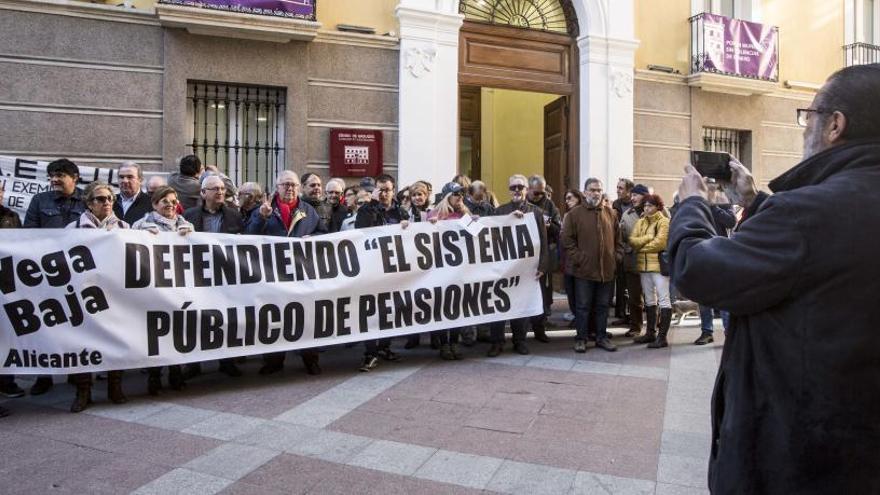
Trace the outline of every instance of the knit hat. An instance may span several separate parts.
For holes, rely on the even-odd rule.
[[[638,184],[633,187],[631,193],[634,194],[646,195],[650,194],[648,187],[642,184]]]

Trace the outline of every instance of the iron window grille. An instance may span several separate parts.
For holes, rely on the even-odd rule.
[[[857,65],[880,63],[880,46],[864,43],[855,43],[844,46],[844,62],[846,67]]]
[[[187,111],[192,123],[190,149],[206,164],[214,164],[224,173],[238,183],[253,181],[271,185],[277,173],[284,167],[285,159],[284,137],[285,133],[284,121],[286,98],[286,88],[194,81],[189,81],[187,92]]]
[[[750,169],[750,163],[751,133],[748,131],[742,131],[733,129],[714,127],[704,127],[702,131],[703,146],[704,151],[723,152],[728,153]]]

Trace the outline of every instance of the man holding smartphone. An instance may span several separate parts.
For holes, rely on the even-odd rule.
[[[873,228],[880,226],[880,210],[871,204],[880,188],[880,64],[851,66],[834,73],[816,95],[810,107],[797,110],[798,123],[804,127],[804,161],[768,184],[774,194],[759,193],[746,167],[731,159],[732,178],[727,187],[745,209],[745,219],[730,239],[716,235],[704,179],[690,165],[678,191],[682,202],[671,226],[668,248],[672,265],[672,281],[681,293],[701,304],[731,311],[731,324],[713,396],[709,487],[713,494],[774,493],[880,493],[880,335],[875,312],[880,265],[877,261]]]

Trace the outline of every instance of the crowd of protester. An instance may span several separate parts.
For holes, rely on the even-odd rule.
[[[569,299],[571,327],[576,329],[574,352],[585,353],[591,341],[600,349],[612,352],[618,349],[607,330],[610,307],[615,307],[615,325],[628,325],[625,337],[653,349],[666,347],[672,313],[670,284],[664,261],[671,212],[650,188],[623,178],[617,184],[617,199],[611,204],[600,179],[587,179],[583,191],[572,189],[562,193],[563,213],[556,206],[551,188],[542,176],[512,175],[508,182],[507,201],[502,202],[484,183],[458,174],[436,192],[428,180],[400,187],[391,175],[364,178],[352,186],[337,177],[325,181],[319,174],[282,171],[271,186],[249,181],[238,186],[214,166],[204,166],[195,154],[180,158],[178,171],[165,178],[157,175],[145,182],[142,168],[135,162],[124,162],[118,169],[118,193],[105,182],[93,182],[80,190],[78,166],[66,158],[54,161],[46,167],[52,190],[34,195],[22,224],[14,211],[0,209],[0,228],[58,228],[137,229],[152,232],[248,234],[302,238],[358,228],[395,225],[405,228],[412,222],[433,222],[498,215],[534,216],[540,232],[539,280],[544,312],[535,316],[474,327],[449,328],[429,333],[429,342],[443,360],[463,359],[462,346],[473,347],[477,341],[489,342],[487,355],[494,358],[504,351],[505,329],[509,323],[513,352],[529,355],[526,337],[530,331],[537,342],[549,342],[547,331],[556,278]],[[392,349],[392,339],[366,340],[360,371],[368,372],[384,361],[397,361],[402,357]],[[202,363],[168,366],[167,387],[177,391],[203,372]],[[87,373],[72,375],[68,381],[77,388],[71,411],[80,412],[91,403],[92,375]],[[718,233],[733,228],[737,219],[722,192],[711,192]],[[124,404],[121,370],[106,373],[109,401]],[[308,374],[319,375],[321,348],[297,351]],[[286,352],[262,355],[261,376],[283,370]],[[695,344],[712,343],[713,309],[701,308],[703,333]],[[148,394],[157,396],[163,389],[161,367],[146,370]],[[25,393],[10,375],[0,377],[0,395],[19,398]],[[243,375],[234,358],[219,360],[219,371],[233,378]],[[51,376],[39,376],[31,388],[31,395],[44,394],[54,385]],[[419,347],[423,335],[408,335],[404,349]]]

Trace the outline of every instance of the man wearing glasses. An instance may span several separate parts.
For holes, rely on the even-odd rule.
[[[225,234],[241,234],[244,229],[244,223],[239,211],[225,202],[227,189],[224,182],[219,175],[208,175],[202,180],[201,191],[202,204],[185,210],[183,217],[192,224],[196,232],[220,233]],[[231,357],[219,360],[219,371],[231,377],[238,377],[243,375]],[[201,374],[201,363],[196,362],[187,365],[184,372],[184,378],[189,379]]]
[[[23,228],[62,228],[78,219],[85,210],[85,204],[82,199],[82,191],[76,187],[79,177],[78,165],[67,159],[59,159],[48,164],[47,173],[52,190],[39,193],[33,196],[26,213]],[[31,395],[40,395],[46,393],[53,385],[53,380],[51,376],[39,376],[30,390]]]
[[[246,234],[288,237],[302,237],[326,233],[321,227],[321,220],[314,208],[304,201],[300,201],[300,178],[294,171],[286,170],[277,175],[275,194],[263,201],[259,208],[255,208],[245,227]],[[275,373],[282,370],[286,352],[264,354],[264,364],[259,373],[263,375]],[[314,375],[320,374],[319,355],[316,350],[305,350],[300,352],[304,364],[308,373]]]
[[[731,320],[713,396],[709,488],[713,494],[768,493],[880,493],[880,361],[876,306],[880,265],[877,261],[876,231],[880,225],[880,210],[872,205],[880,186],[880,64],[850,66],[833,74],[816,94],[810,107],[797,111],[798,123],[804,126],[804,160],[768,184],[773,194],[759,193],[747,168],[731,160],[732,180],[724,185],[744,209],[746,218],[730,238],[716,235],[706,182],[690,165],[678,191],[682,201],[671,226],[668,245],[673,283],[682,294],[701,304],[730,311]]]
[[[528,203],[542,210],[542,217],[547,233],[548,252],[551,261],[549,268],[540,280],[541,289],[544,307],[544,313],[530,318],[530,322],[535,339],[544,343],[550,342],[546,332],[546,322],[551,312],[552,300],[552,272],[558,264],[553,262],[557,248],[561,226],[561,216],[557,207],[548,196],[546,180],[542,175],[532,175],[529,179],[529,184],[527,197]]]
[[[345,187],[345,183],[342,179],[334,178],[328,181],[325,188],[326,201],[331,210],[331,215],[329,229],[330,232],[337,232],[341,230],[342,223],[348,214],[349,210],[343,198],[343,194]]]
[[[499,216],[512,214],[520,218],[527,214],[532,214],[538,226],[540,241],[540,251],[537,277],[540,281],[547,272],[548,258],[548,252],[546,226],[543,210],[529,203],[526,199],[527,180],[525,176],[517,174],[509,177],[509,188],[511,201],[498,207],[493,215]],[[510,321],[513,345],[515,352],[525,355],[530,352],[525,343],[526,329],[526,324],[529,318],[517,318]],[[490,323],[490,348],[487,354],[490,357],[497,357],[503,351],[505,321]]]

